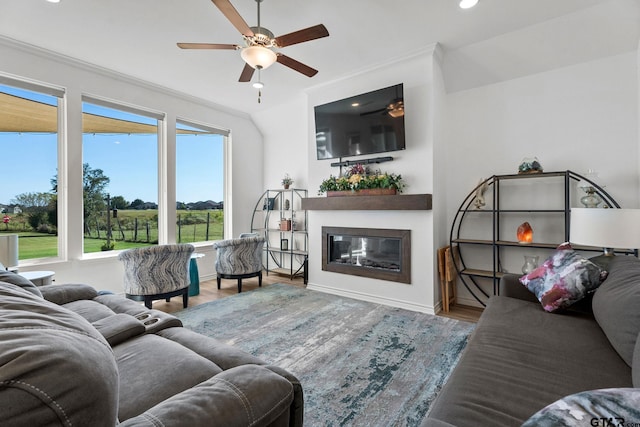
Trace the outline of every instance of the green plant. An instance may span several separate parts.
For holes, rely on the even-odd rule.
[[[403,181],[401,175],[397,174],[384,173],[378,170],[372,172],[359,163],[347,170],[344,176],[338,177],[331,176],[320,184],[318,194],[321,195],[329,191],[356,191],[364,189],[372,189],[376,188],[389,189],[396,189],[399,193],[406,186]]]
[[[292,185],[294,181],[288,173],[286,173],[284,177],[282,178],[282,182],[281,180],[283,186],[287,186]]]
[[[104,251],[109,251],[114,250],[115,246],[115,243],[116,242],[112,241],[109,243],[105,242],[101,247],[101,250]]]

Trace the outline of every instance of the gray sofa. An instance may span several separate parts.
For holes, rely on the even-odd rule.
[[[92,287],[85,285],[51,285],[37,288],[15,274],[0,271],[0,402],[2,425],[75,426],[178,426],[301,426],[303,413],[302,389],[298,380],[283,369],[267,365],[258,358],[220,342],[185,329],[177,318],[116,295],[99,295]]]
[[[500,296],[491,297],[457,366],[431,407],[423,426],[512,426],[605,425],[599,417],[623,418],[628,422],[640,423],[640,262],[634,256],[617,256],[609,264],[607,278],[592,295],[561,312],[549,313],[544,311],[535,296],[519,283],[517,275],[506,275],[500,283]],[[613,418],[613,425],[627,425]]]

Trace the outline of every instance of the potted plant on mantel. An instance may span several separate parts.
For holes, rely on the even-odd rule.
[[[321,183],[318,193],[320,195],[326,193],[328,197],[337,196],[362,195],[393,195],[397,193],[401,193],[405,185],[400,174],[394,174],[384,173],[377,170],[372,172],[360,164],[356,164],[347,170],[343,176],[339,177],[335,177],[332,175]]]

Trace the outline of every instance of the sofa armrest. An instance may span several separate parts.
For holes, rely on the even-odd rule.
[[[500,296],[504,296],[537,303],[539,302],[534,294],[527,289],[527,288],[518,281],[521,275],[513,274],[506,274],[500,279],[499,292]]]
[[[228,427],[241,426],[266,426],[276,423],[280,425],[288,425],[289,408],[293,400],[293,385],[281,376],[262,366],[254,365],[243,365],[223,372],[162,402],[136,417],[121,421],[120,426],[125,427],[189,426],[193,427],[217,425]]]
[[[118,313],[91,323],[104,337],[112,348],[113,347],[122,342],[127,340],[132,337],[144,334],[146,331],[145,325],[141,321],[130,315],[122,313]]]
[[[84,284],[54,284],[38,287],[44,299],[54,303],[60,305],[79,300],[90,300],[94,298],[98,295],[97,291],[91,286]]]

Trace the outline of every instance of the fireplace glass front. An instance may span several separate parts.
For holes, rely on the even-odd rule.
[[[410,277],[410,230],[400,230],[328,227],[323,227],[323,270],[396,281],[409,283]]]

